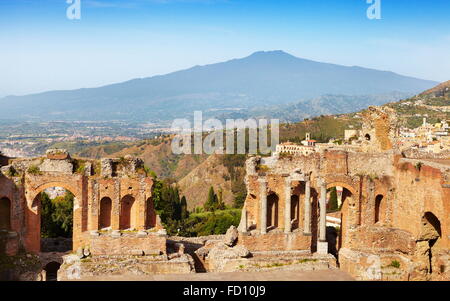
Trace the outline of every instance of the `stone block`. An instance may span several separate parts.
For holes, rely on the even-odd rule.
[[[317,253],[321,255],[325,255],[328,254],[328,242],[320,242],[320,240],[317,244]]]

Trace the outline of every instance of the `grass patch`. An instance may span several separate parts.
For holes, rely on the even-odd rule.
[[[39,170],[41,169],[36,165],[31,165],[27,170],[28,173],[34,175],[40,175],[43,173]]]
[[[394,260],[386,267],[391,267],[399,269],[400,267],[400,262],[396,260]]]

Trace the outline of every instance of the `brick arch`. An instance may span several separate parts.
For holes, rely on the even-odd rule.
[[[351,192],[352,196],[356,196],[357,194],[357,189],[356,189],[348,183],[342,182],[336,181],[338,182],[327,183],[327,187],[326,185],[327,190],[334,187],[339,186],[345,188],[349,191]]]
[[[82,205],[82,187],[77,187],[82,184],[77,182],[75,187],[72,182],[52,181],[41,181],[41,183],[26,189],[27,195],[27,206],[25,216],[25,237],[24,242],[26,249],[32,253],[39,253],[41,249],[41,213],[39,207],[40,205],[39,194],[48,188],[55,187],[61,187],[71,192],[74,196],[73,223],[73,231],[72,235],[74,246],[78,244],[80,240],[83,220]]]
[[[65,189],[69,191],[74,195],[76,199],[81,200],[81,197],[80,192],[81,188],[76,187],[71,184],[57,181],[49,181],[51,182],[47,182],[40,184],[34,188],[30,189],[27,189],[27,191],[33,190],[33,194],[28,198],[31,202],[32,201],[42,192],[48,188],[56,187],[60,187]]]
[[[121,230],[125,230],[131,228],[137,229],[137,223],[138,205],[139,207],[138,201],[132,194],[128,194],[124,196],[123,196],[120,201],[120,220],[119,227]]]
[[[112,209],[113,203],[111,198],[109,197],[102,197],[99,203],[98,224],[98,229],[108,228],[112,226]]]
[[[354,223],[351,221],[355,218],[351,217],[354,215],[353,211],[349,206],[349,202],[346,197],[346,199],[342,199],[340,219],[341,219],[340,229],[339,236],[339,242],[337,246],[336,245],[337,250],[345,246],[347,242],[347,235],[350,225]],[[328,189],[338,186],[345,188],[351,194],[349,198],[354,200],[358,197],[357,190],[351,185],[345,182],[341,181],[333,181],[335,182],[327,183],[326,187],[328,191]]]

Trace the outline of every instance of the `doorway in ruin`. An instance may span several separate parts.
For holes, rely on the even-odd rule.
[[[291,220],[292,230],[299,228],[300,222],[300,207],[299,196],[297,195],[292,195],[291,198]]]
[[[48,252],[67,252],[73,250],[73,216],[75,197],[71,191],[61,187],[52,187],[46,189],[37,195],[33,203],[38,207],[38,214],[40,222],[40,251],[45,253]]]
[[[44,267],[45,275],[45,281],[57,281],[57,278],[58,272],[61,266],[61,264],[57,262],[50,262]]]
[[[434,263],[434,255],[438,244],[442,234],[441,229],[441,224],[438,218],[431,212],[426,212],[422,218],[422,223],[421,232],[419,238],[416,243],[416,252],[419,257],[419,261],[421,264],[421,269],[428,274],[432,274],[435,268]]]
[[[377,195],[375,199],[375,217],[374,222],[377,223],[382,222],[383,220],[383,216],[382,216],[384,212],[383,213],[384,201],[383,203],[384,196],[380,194],[381,195]]]
[[[0,230],[11,230],[11,202],[9,198],[3,197],[4,198],[0,198]]]
[[[153,199],[152,198],[148,198],[146,202],[146,220],[145,218],[146,224],[146,229],[151,229],[155,227],[156,225],[156,216],[154,213]]]
[[[120,205],[120,230],[127,230],[136,229],[137,227],[136,220],[137,222],[137,205],[134,198],[130,195],[127,195],[122,198]]]
[[[279,218],[278,211],[278,206],[279,198],[277,194],[273,193],[271,193],[267,198],[267,225],[268,229],[273,229],[278,227],[278,216]]]
[[[329,244],[329,252],[337,256],[338,252],[343,246],[344,244],[350,216],[350,207],[354,205],[352,200],[353,196],[352,192],[347,188],[340,185],[330,185],[327,190],[327,215],[326,219],[327,227],[327,240]]]
[[[99,229],[103,230],[107,230],[111,229],[112,211],[112,200],[108,197],[103,197],[100,202],[99,217]]]

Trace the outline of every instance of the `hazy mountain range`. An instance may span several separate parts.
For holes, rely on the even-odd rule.
[[[404,98],[435,86],[437,82],[409,77],[390,72],[357,67],[350,67],[312,61],[295,57],[282,51],[257,52],[247,57],[210,65],[200,66],[164,75],[132,80],[126,82],[95,88],[61,91],[53,91],[23,96],[9,96],[0,99],[0,118],[10,119],[47,120],[105,120],[162,121],[180,117],[190,116],[194,110],[202,110],[209,116],[272,116],[277,114],[284,119],[297,120],[310,115],[342,113],[356,111],[369,105],[386,103]]]

